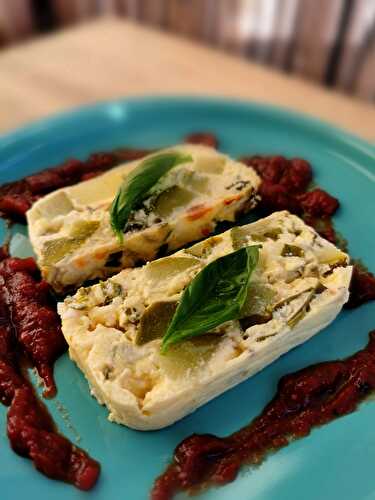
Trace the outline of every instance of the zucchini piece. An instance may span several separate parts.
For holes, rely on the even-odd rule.
[[[304,317],[307,313],[309,311],[310,303],[314,294],[314,290],[313,290],[309,292],[306,292],[306,296],[305,300],[302,304],[293,315],[289,318],[288,317],[287,323],[290,328],[294,328]]]
[[[177,302],[173,301],[161,301],[152,303],[148,306],[141,317],[139,327],[135,341],[135,345],[142,345],[158,338],[162,338],[163,337],[174,314],[177,307]]]
[[[179,344],[171,345],[169,349],[165,355],[160,356],[160,364],[162,369],[167,372],[170,377],[180,377],[186,375],[187,372],[205,364],[208,361],[215,351],[222,337],[220,333],[214,334],[213,333],[185,341]]]
[[[248,328],[257,324],[262,324],[267,322],[272,319],[273,305],[276,297],[276,293],[270,286],[257,282],[250,283],[247,299],[241,312],[241,317],[240,321],[241,327],[245,330]]]
[[[187,249],[185,249],[185,253],[192,255],[199,258],[207,258],[212,252],[213,248],[224,240],[219,236],[213,236],[213,237],[198,243]]]
[[[155,212],[163,218],[167,218],[172,214],[175,209],[188,205],[195,197],[193,193],[187,189],[186,189],[176,185],[171,187],[160,193],[155,202]]]
[[[100,222],[98,221],[79,221],[74,224],[72,228],[69,236],[46,241],[42,249],[42,264],[48,266],[56,263],[63,259],[67,254],[71,253],[77,249],[98,229]]]
[[[282,231],[280,228],[271,228],[263,232],[262,231],[248,232],[244,228],[240,227],[234,227],[231,231],[231,235],[233,247],[236,250],[245,246],[249,245],[249,237],[251,241],[264,242],[268,239],[277,240]]]
[[[199,259],[192,257],[185,257],[181,256],[177,257],[167,257],[169,256],[163,258],[149,263],[145,270],[146,277],[151,280],[156,282],[172,278],[177,275],[189,269],[200,265]]]

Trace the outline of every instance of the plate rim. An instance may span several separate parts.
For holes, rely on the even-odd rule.
[[[73,120],[79,120],[83,113],[87,118],[93,114],[104,112],[108,106],[113,105],[150,106],[154,104],[165,104],[182,105],[186,103],[194,103],[204,105],[210,104],[214,106],[218,105],[234,109],[238,108],[250,112],[254,110],[276,120],[280,118],[291,120],[291,126],[303,126],[307,134],[311,131],[319,137],[326,138],[339,145],[345,145],[353,150],[353,154],[358,153],[368,155],[375,159],[375,145],[336,126],[302,113],[296,112],[287,108],[257,102],[223,98],[183,95],[165,96],[148,96],[108,100],[77,107],[36,120],[5,134],[0,134],[0,152],[3,145],[6,149],[7,142],[17,144],[25,139],[36,138],[41,134],[45,133],[46,126],[48,126],[48,133]],[[0,170],[8,170],[9,166],[5,164],[3,168],[0,164]],[[372,165],[366,165],[366,169],[375,171]],[[51,494],[53,495],[53,484],[51,484]]]
[[[287,107],[273,104],[267,102],[219,96],[184,94],[168,94],[158,95],[147,94],[140,96],[131,96],[99,101],[71,107],[66,110],[50,114],[44,117],[29,121],[25,124],[0,134],[0,148],[27,138],[31,135],[36,135],[44,130],[47,125],[51,129],[60,127],[70,121],[89,117],[99,113],[105,113],[112,105],[129,106],[135,108],[142,106],[179,105],[196,105],[218,107],[241,111],[261,113],[275,119],[288,119],[292,126],[301,126],[306,130],[318,135],[348,145],[353,148],[359,153],[368,155],[375,160],[375,138],[373,143],[369,140],[361,137],[341,127],[319,118]]]

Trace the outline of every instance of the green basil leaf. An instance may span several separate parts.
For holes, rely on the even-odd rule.
[[[169,152],[157,154],[147,158],[136,167],[123,182],[112,203],[110,211],[111,224],[114,231],[122,242],[123,236],[123,232],[126,226],[131,211],[137,208],[144,199],[146,199],[151,188],[157,183],[159,179],[175,166],[192,161],[192,156],[176,152]]]
[[[259,256],[259,246],[248,246],[217,259],[209,264],[196,276],[185,290],[175,313],[163,338],[161,352],[165,353],[171,345],[193,337],[199,336],[220,325],[227,321],[240,318],[242,309],[247,298],[248,289],[251,275],[258,262]]]

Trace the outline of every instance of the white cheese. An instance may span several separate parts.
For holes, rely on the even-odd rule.
[[[119,166],[96,178],[54,192],[37,201],[27,213],[30,237],[43,277],[59,292],[76,287],[89,279],[109,277],[120,270],[155,258],[162,246],[167,253],[209,235],[219,221],[235,221],[237,216],[255,207],[260,179],[252,168],[235,161],[211,148],[197,145],[180,145],[168,150],[180,151],[192,156],[193,161],[178,166],[169,171],[152,189],[147,200],[131,214],[122,245],[111,228],[109,209],[123,179],[128,174],[144,160],[140,160]]]
[[[110,420],[141,430],[157,429],[171,424],[231,387],[252,375],[295,346],[305,341],[333,321],[347,299],[352,270],[347,255],[322,238],[299,218],[286,212],[279,212],[247,226],[238,227],[169,256],[149,263],[140,268],[124,270],[104,283],[81,289],[72,297],[68,297],[59,307],[64,335],[69,345],[70,356],[79,366],[89,381],[93,395],[108,408]],[[160,354],[163,314],[178,301],[185,287],[202,268],[210,262],[242,246],[261,243],[259,263],[252,276],[246,318],[239,321],[229,321],[215,329],[215,335],[208,334],[200,338],[183,342],[173,347],[164,355]]]

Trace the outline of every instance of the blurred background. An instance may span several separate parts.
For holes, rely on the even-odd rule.
[[[353,95],[375,102],[375,0],[0,0],[0,49],[5,49],[12,44],[24,43],[32,38],[44,35],[90,19],[105,15],[123,16],[159,29],[173,32],[239,55],[288,73],[292,73]]]

